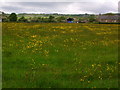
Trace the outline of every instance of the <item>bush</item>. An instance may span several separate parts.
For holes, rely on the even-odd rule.
[[[57,22],[65,22],[66,18],[62,16],[60,17],[58,17],[56,18]]]
[[[14,22],[18,21],[17,20],[17,16],[16,13],[11,13],[9,17],[9,21]]]
[[[54,22],[55,21],[54,18],[56,17],[52,16],[49,16],[49,22]]]
[[[28,20],[23,16],[17,21],[22,22],[28,22]]]

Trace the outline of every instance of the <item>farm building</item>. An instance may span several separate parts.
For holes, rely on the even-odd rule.
[[[98,17],[98,21],[101,23],[119,23],[120,16],[118,15],[101,15]]]
[[[73,23],[74,19],[72,18],[68,18],[67,21],[69,23]]]

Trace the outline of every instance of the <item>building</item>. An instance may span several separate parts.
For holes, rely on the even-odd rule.
[[[73,23],[74,19],[72,18],[68,18],[67,21],[69,23]]]
[[[120,21],[119,22],[120,16],[118,15],[99,15],[98,17],[98,21],[101,23],[119,23]]]

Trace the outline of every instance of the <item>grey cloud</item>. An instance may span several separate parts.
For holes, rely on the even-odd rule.
[[[13,11],[17,13],[25,12],[28,13],[26,12],[31,12],[32,14],[32,12],[36,13],[34,12],[38,13],[42,12],[49,13],[57,12],[62,13],[104,13],[112,11],[113,12],[117,12],[118,6],[115,5],[117,4],[112,4],[112,2],[96,3],[98,2],[80,2],[76,3],[70,2],[12,2],[14,3],[10,2],[9,3],[7,2],[1,6],[0,9],[4,11],[5,12],[13,12]]]
[[[117,8],[118,10],[117,6],[114,6],[111,2],[107,2],[100,4],[102,3],[96,3],[98,2],[94,3],[96,2],[91,2],[89,3],[81,4],[80,2],[79,6],[80,6],[79,10],[82,10],[87,12],[96,13],[104,13],[112,11],[113,12],[117,12]]]
[[[19,5],[24,6],[28,6],[41,7],[57,7],[58,6],[72,4],[69,2],[65,3],[67,2],[19,2]]]

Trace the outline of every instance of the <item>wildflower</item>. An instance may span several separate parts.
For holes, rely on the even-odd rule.
[[[86,48],[83,48],[83,50],[86,50]]]
[[[32,35],[34,36],[30,36],[33,38],[37,37],[37,35]]]
[[[92,68],[93,67],[96,65],[92,64]]]
[[[80,81],[84,81],[84,79],[80,79]]]
[[[87,82],[90,83],[90,81]]]

